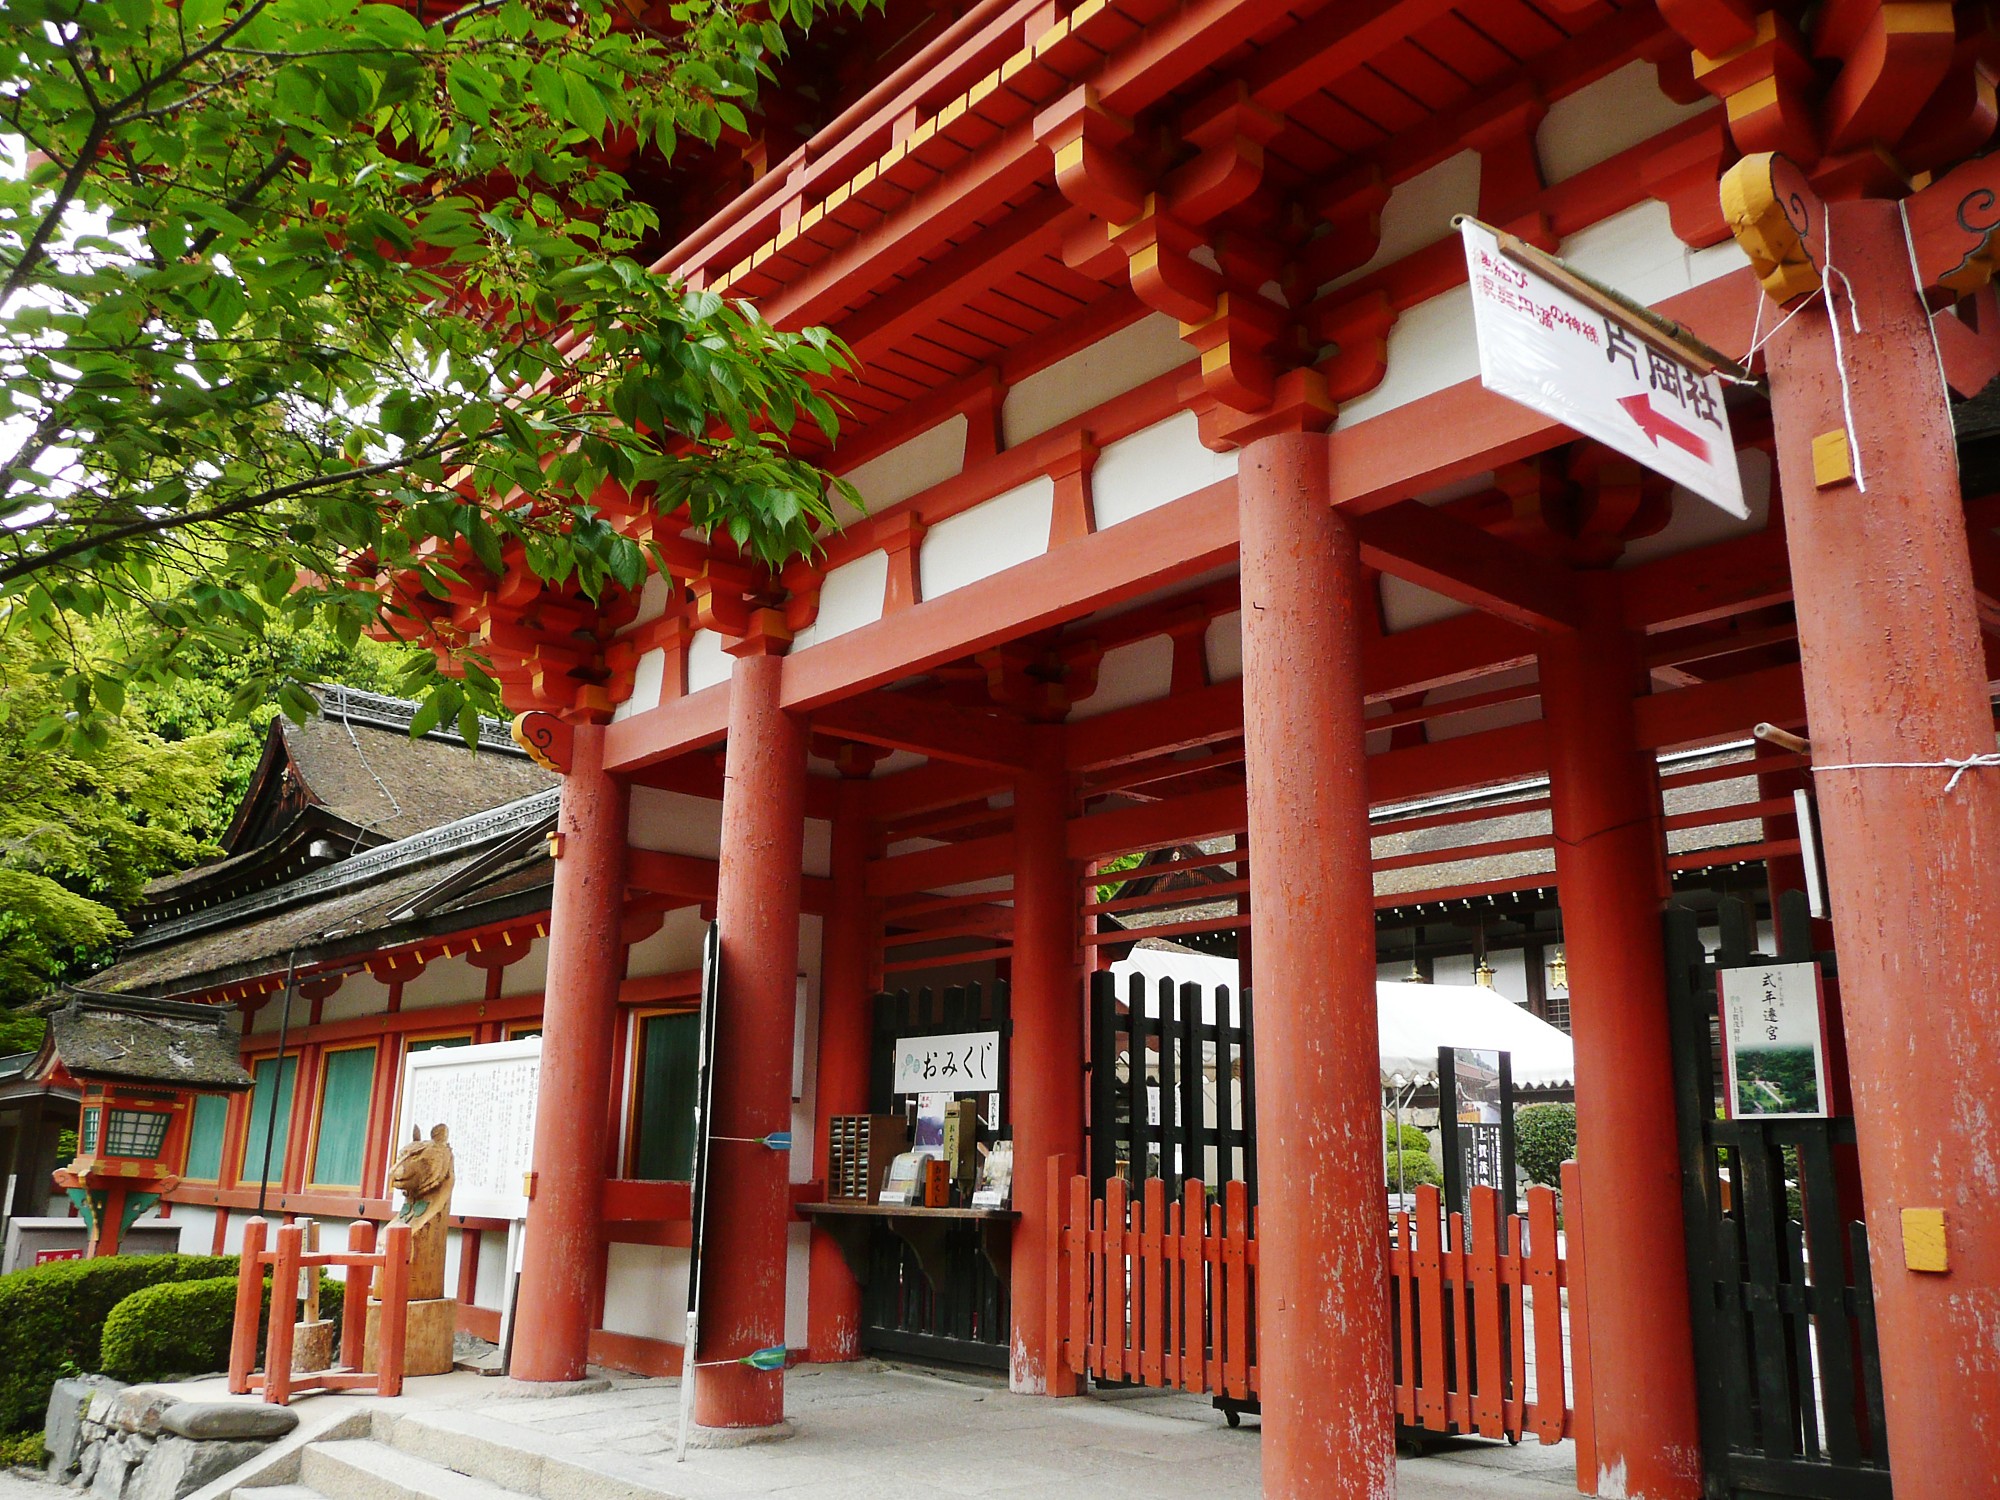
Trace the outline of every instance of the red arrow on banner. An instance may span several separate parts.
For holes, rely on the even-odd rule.
[[[1652,407],[1649,395],[1644,393],[1618,399],[1617,404],[1622,407],[1657,448],[1662,440],[1680,447],[1705,464],[1710,461],[1710,450],[1707,440]]]

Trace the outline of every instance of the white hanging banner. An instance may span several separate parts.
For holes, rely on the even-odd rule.
[[[1506,255],[1493,229],[1468,218],[1460,223],[1467,260],[1483,385],[1618,451],[1738,517],[1748,518],[1720,377],[1677,352],[1672,340],[1606,298],[1588,299],[1523,258]]]

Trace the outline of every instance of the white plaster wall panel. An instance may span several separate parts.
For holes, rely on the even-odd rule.
[[[892,752],[876,763],[870,775],[875,778],[896,774],[928,763],[929,757],[914,751],[898,749]]]
[[[322,1022],[332,1022],[385,1013],[390,989],[372,975],[364,971],[347,975],[342,981],[338,990],[323,1001],[321,1011]]]
[[[822,581],[816,621],[796,635],[792,649],[795,653],[838,637],[881,618],[888,574],[888,552],[875,550],[828,570]]]
[[[1469,607],[1399,578],[1385,574],[1379,579],[1385,632],[1392,633],[1471,612]]]
[[[1344,405],[1338,425],[1345,428],[1480,375],[1469,288],[1461,285],[1405,310],[1392,328],[1387,341],[1387,368],[1383,379],[1374,390]]]
[[[1688,105],[1674,103],[1660,88],[1656,66],[1643,60],[1636,60],[1551,104],[1537,132],[1536,145],[1545,181],[1554,184],[1648,140],[1682,121],[1716,108],[1715,100],[1706,97]]]
[[[789,1181],[796,1183],[809,1182],[814,1176],[818,1022],[821,993],[823,918],[815,914],[802,914],[800,922],[799,973],[803,981],[803,994],[794,1035],[794,1095],[791,1124],[793,1143],[789,1160]]]
[[[806,876],[827,877],[830,873],[831,824],[829,820],[808,818],[804,822],[802,871]]]
[[[1107,650],[1099,665],[1096,689],[1091,696],[1072,707],[1071,720],[1085,719],[1165,696],[1171,688],[1174,643],[1171,638],[1160,634]]]
[[[1210,683],[1240,679],[1242,675],[1242,646],[1241,611],[1234,611],[1217,617],[1210,622],[1205,635],[1204,646]]]
[[[968,421],[964,414],[957,414],[846,472],[843,477],[859,491],[868,512],[873,513],[915,495],[962,472]]]
[[[631,694],[614,708],[613,719],[617,721],[658,706],[662,700],[666,663],[666,651],[657,647],[642,653],[635,665],[633,683]]]
[[[933,889],[933,894],[952,896],[1011,892],[1013,883],[1011,876],[1006,875],[938,887]]]
[[[1011,447],[1036,434],[1046,431],[1154,378],[1187,365],[1198,356],[1180,337],[1178,320],[1162,313],[1152,313],[1135,323],[1019,381],[1007,392],[1002,409],[1003,441]]]
[[[1347,284],[1395,262],[1451,233],[1451,219],[1455,214],[1477,212],[1482,164],[1478,152],[1465,150],[1394,187],[1382,211],[1380,240],[1373,256],[1361,266],[1328,284],[1329,288]]]
[[[1236,452],[1217,453],[1202,445],[1197,415],[1185,411],[1103,447],[1091,475],[1094,521],[1100,531],[1235,475],[1237,468]]]
[[[729,680],[733,660],[724,651],[724,637],[717,631],[700,629],[693,632],[689,641],[687,671],[687,690],[690,694]]]
[[[699,906],[691,905],[665,912],[660,930],[629,949],[626,975],[633,978],[690,972],[699,970],[706,925]]]
[[[549,955],[547,938],[536,938],[520,958],[507,966],[503,972],[500,993],[502,999],[542,993],[546,987]]]
[[[1054,500],[1053,480],[1040,476],[935,524],[922,540],[919,560],[923,597],[929,600],[1042,555],[1046,551]]]
[[[507,1235],[505,1231],[486,1231],[480,1237],[474,1292],[474,1305],[492,1310],[502,1310],[502,1300],[505,1288]]]
[[[1747,258],[1732,240],[1701,251],[1690,251],[1674,234],[1667,206],[1649,198],[1568,237],[1559,246],[1561,256],[1571,264],[1644,304],[1653,305],[1746,266]],[[1743,331],[1747,339],[1756,312],[1752,290],[1745,290]]]
[[[885,848],[885,857],[894,857],[902,854],[943,847],[944,841],[917,836],[893,842]]]
[[[784,1342],[789,1349],[805,1349],[809,1340],[808,1309],[810,1279],[810,1224],[790,1223],[787,1227],[786,1308]]]
[[[214,1210],[176,1204],[170,1222],[180,1228],[179,1254],[208,1256],[212,1246],[216,1214]]]
[[[1671,520],[1658,534],[1631,542],[1616,566],[1627,567],[1710,544],[1730,536],[1761,531],[1769,524],[1771,489],[1771,465],[1769,455],[1758,449],[1738,450],[1737,461],[1748,519],[1739,519],[1680,486],[1673,487]]]
[[[632,788],[627,841],[635,847],[712,859],[719,858],[722,813],[720,801],[667,790],[636,786]]]
[[[222,1254],[240,1254],[241,1250],[245,1225],[250,1215],[242,1213],[232,1213],[225,1224]],[[270,1239],[267,1233],[267,1246]],[[205,1246],[202,1253],[206,1253]]]
[[[417,975],[405,983],[401,1003],[404,1011],[479,1001],[485,997],[486,971],[468,964],[460,957],[434,959]]]
[[[1461,713],[1441,715],[1426,722],[1426,736],[1429,741],[1438,742],[1536,720],[1541,717],[1538,697],[1528,697],[1518,700],[1475,708]]]
[[[679,1343],[685,1332],[689,1256],[686,1248],[612,1243],[606,1246],[607,1266],[603,1327],[611,1332]]]
[[[663,616],[675,590],[671,580],[656,573],[650,573],[642,588],[637,612],[632,623],[619,632],[621,636]]]
[[[276,1033],[280,1028],[280,1016],[284,1008],[283,993],[281,989],[271,995],[260,1007],[246,1018],[243,1029],[246,1034]],[[295,1003],[294,1018],[298,1017],[298,1011]]]

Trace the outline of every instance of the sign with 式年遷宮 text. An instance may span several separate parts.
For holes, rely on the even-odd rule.
[[[934,1092],[993,1092],[999,1089],[1001,1038],[998,1030],[947,1035],[897,1038],[895,1046],[893,1091],[899,1094]]]
[[[1807,962],[1724,969],[1720,977],[1721,1029],[1725,1064],[1726,1106],[1729,1118],[1780,1117],[1822,1117],[1828,1114],[1823,1013],[1817,963]]]
[[[1545,275],[1522,246],[1510,255],[1491,228],[1469,219],[1461,222],[1483,385],[1618,451],[1740,518],[1748,516],[1720,377],[1653,328],[1558,266]]]

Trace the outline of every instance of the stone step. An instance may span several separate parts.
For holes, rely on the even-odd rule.
[[[370,1439],[350,1439],[311,1444],[302,1451],[300,1477],[303,1486],[333,1500],[509,1500],[509,1492],[498,1484],[458,1471],[408,1449],[398,1449]]]
[[[300,1484],[285,1484],[274,1486],[242,1486],[231,1491],[229,1500],[328,1500],[320,1492]]]
[[[661,1465],[610,1449],[589,1450],[574,1439],[539,1432],[531,1423],[513,1423],[461,1410],[406,1413],[378,1411],[375,1436],[403,1452],[478,1478],[515,1497],[525,1496],[535,1500],[681,1500],[681,1490],[663,1486]]]

